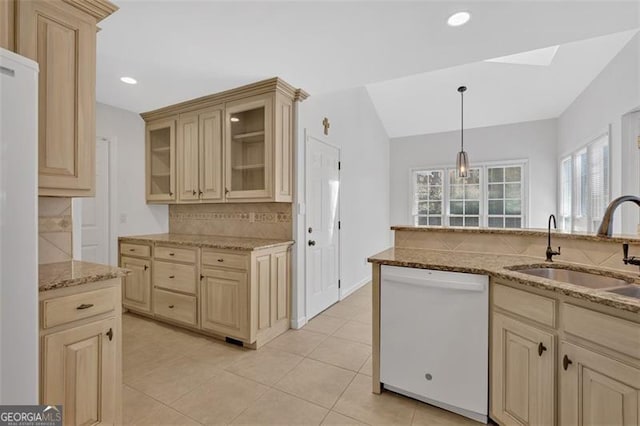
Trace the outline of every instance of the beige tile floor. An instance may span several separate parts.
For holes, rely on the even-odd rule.
[[[124,341],[123,366],[124,379],[123,402],[123,420],[125,424],[155,425],[242,424],[322,424],[326,425],[371,424],[478,425],[466,419],[390,392],[377,395],[371,394],[371,286],[367,285],[313,319],[302,330],[290,330],[257,351],[247,350],[183,330],[130,314],[123,316]]]

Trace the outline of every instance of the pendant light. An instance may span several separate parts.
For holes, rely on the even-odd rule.
[[[468,156],[464,149],[464,123],[463,119],[464,115],[464,93],[468,88],[464,86],[460,86],[457,90],[461,96],[461,149],[457,156],[456,166],[457,172],[459,177],[464,178],[468,177],[468,171],[469,167]]]

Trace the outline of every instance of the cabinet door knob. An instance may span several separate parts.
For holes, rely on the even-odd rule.
[[[228,188],[225,188],[225,195],[229,193],[230,191],[229,192]]]
[[[129,251],[132,252],[136,251],[136,249],[134,248],[130,248]]]
[[[174,279],[175,277],[175,275],[170,275],[169,277],[170,279]]]
[[[94,304],[82,304],[76,307],[77,310],[82,310],[90,308],[94,306]]]
[[[171,252],[170,251],[169,256],[173,256],[171,257],[175,256],[175,253]]]
[[[202,196],[203,195],[203,191],[200,190],[199,192],[199,196]]]
[[[547,350],[547,349],[541,341],[538,346],[538,355],[541,356],[542,356],[543,352]]]
[[[144,265],[144,269],[145,271],[149,269],[149,266],[148,265]]]
[[[192,195],[196,196],[194,195],[196,195],[196,191],[194,189],[192,192]]]
[[[224,260],[223,258],[220,258],[216,260],[221,263],[225,261]]]
[[[316,244],[317,243],[313,240],[311,240],[308,242],[308,246],[315,246]]]
[[[106,333],[106,334],[111,342],[112,338],[113,340],[113,331],[111,327]]]
[[[564,355],[562,363],[565,371],[568,369],[569,365],[571,365],[573,362],[569,359],[567,355]]]
[[[175,308],[174,307],[174,305],[169,305],[168,307],[171,309]]]

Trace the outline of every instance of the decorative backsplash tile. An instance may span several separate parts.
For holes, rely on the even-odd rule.
[[[39,240],[38,247],[39,263],[44,264],[72,260],[72,227],[71,204],[71,198],[47,197],[39,197],[38,203],[39,221],[38,226]]]
[[[291,239],[292,233],[292,217],[291,204],[285,203],[248,203],[246,204],[213,204],[191,205],[170,205],[169,210],[169,233],[175,233],[205,235],[219,235],[241,237]]]

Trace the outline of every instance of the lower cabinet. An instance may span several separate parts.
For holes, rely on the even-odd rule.
[[[140,311],[147,312],[151,311],[151,260],[123,256],[121,259],[121,266],[131,271],[130,275],[124,277],[122,294],[123,304],[126,308],[133,308]]]
[[[496,420],[505,425],[550,425],[554,424],[555,402],[554,364],[555,356],[553,335],[542,330],[500,313],[494,313],[492,329],[492,413]]]
[[[75,425],[121,424],[121,389],[122,385],[121,340],[120,279],[49,291],[41,293],[41,314],[40,375],[41,403],[47,405],[62,405],[64,424]],[[100,304],[99,298],[111,300],[115,303]],[[47,321],[45,317],[55,317],[59,321]]]
[[[567,342],[562,342],[560,349],[562,367],[559,371],[560,379],[560,425],[640,425],[640,369],[631,366],[595,352]]]
[[[201,293],[201,325],[202,329],[241,340],[248,340],[250,336],[249,323],[249,297],[247,273],[218,269],[206,268],[202,270]]]

